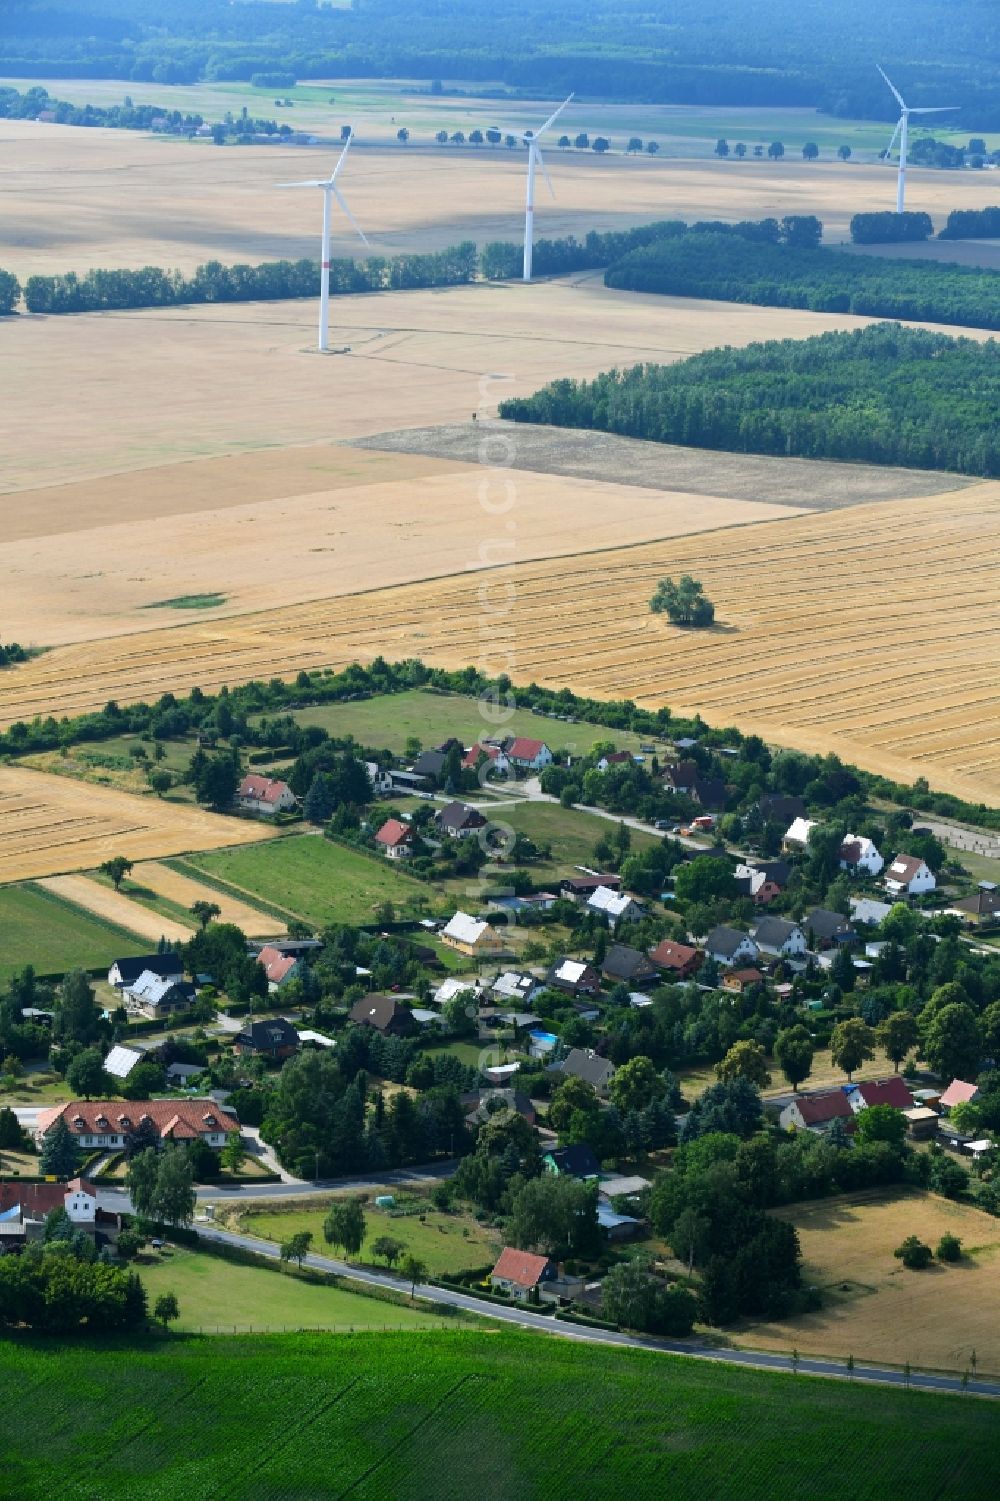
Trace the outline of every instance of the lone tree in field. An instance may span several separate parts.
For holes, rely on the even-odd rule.
[[[768,157],[772,160],[778,160],[784,157],[784,145],[779,141],[774,141],[768,146],[767,151]]]
[[[812,1037],[807,1028],[800,1024],[779,1032],[774,1045],[774,1055],[786,1080],[791,1084],[794,1093],[801,1082],[807,1078],[811,1070],[814,1053],[814,1045]]]
[[[411,1283],[411,1300],[415,1295],[415,1288],[417,1283],[423,1281],[428,1273],[427,1266],[422,1260],[411,1254],[404,1259],[401,1269],[402,1275]]]
[[[378,1236],[372,1245],[372,1254],[383,1259],[388,1267],[393,1267],[406,1248],[404,1243],[388,1235]]]
[[[831,1037],[831,1061],[845,1072],[850,1083],[854,1071],[864,1062],[874,1057],[875,1035],[860,1017],[851,1017],[834,1027]]]
[[[819,155],[819,148],[817,144],[813,142],[806,142],[802,148],[802,155],[805,160],[810,161],[817,159]]]
[[[904,1266],[910,1269],[918,1270],[925,1269],[930,1263],[932,1259],[931,1247],[920,1241],[916,1235],[910,1235],[893,1252],[894,1257],[901,1260]]]
[[[324,1222],[323,1231],[327,1243],[343,1249],[346,1257],[355,1256],[360,1252],[365,1239],[366,1225],[362,1202],[358,1197],[334,1202]]]
[[[401,127],[396,134],[397,141],[405,145],[409,139],[409,130],[405,127]]]
[[[280,1245],[280,1258],[282,1262],[296,1261],[301,1271],[305,1257],[309,1251],[312,1239],[312,1231],[301,1231],[296,1233]]]
[[[131,873],[134,864],[125,857],[120,855],[112,858],[100,865],[99,869],[101,873],[107,876],[112,880],[115,890],[118,891],[125,876]]]
[[[649,604],[652,613],[666,613],[671,623],[682,627],[701,628],[709,627],[714,623],[715,613],[714,605],[706,597],[701,583],[685,573],[676,584],[672,577],[661,579]]]
[[[837,151],[837,155],[841,161],[845,162],[849,160],[852,154],[852,148],[846,144],[840,146]]]
[[[716,155],[723,158],[728,157],[730,149],[727,139],[721,138],[717,140],[714,150]]]
[[[221,909],[219,905],[213,902],[205,900],[197,900],[191,905],[190,912],[197,918],[201,930],[204,931],[212,920],[221,916]]]
[[[169,1292],[160,1295],[157,1299],[154,1306],[154,1318],[161,1323],[166,1332],[169,1322],[179,1318],[179,1308],[176,1296]]]

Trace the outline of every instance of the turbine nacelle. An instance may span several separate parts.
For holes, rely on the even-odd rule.
[[[900,145],[897,185],[897,198],[896,213],[903,213],[905,205],[905,180],[907,157],[909,122],[911,116],[950,112],[959,106],[935,107],[908,107],[903,98],[880,65],[876,65],[879,72],[900,107],[900,115],[888,147],[883,156],[883,160],[890,161],[898,138]]]
[[[368,246],[369,242],[336,183],[343,168],[354,133],[348,138],[337,162],[329,178],[301,180],[276,184],[281,189],[321,189],[324,195],[321,252],[321,280],[318,347],[321,352],[328,351],[329,337],[330,226],[330,199],[334,199],[364,244]]]

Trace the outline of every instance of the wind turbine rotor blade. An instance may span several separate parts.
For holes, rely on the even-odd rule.
[[[311,188],[324,187],[328,185],[328,179],[319,180],[315,179],[313,180],[305,180],[293,182],[284,182],[276,184],[275,186],[282,189],[295,188]]]
[[[891,161],[892,153],[895,148],[897,140],[899,136],[902,124],[902,117],[897,123],[888,148],[885,154],[885,160]]]
[[[572,92],[567,98],[554,112],[538,130],[536,133],[536,138],[548,130],[563,111],[573,99],[574,95]]]
[[[536,161],[543,175],[551,195],[554,200],[556,196],[540,149],[536,144],[535,149],[535,155]]]
[[[947,112],[951,112],[960,108],[960,106],[947,106],[943,107],[916,107],[909,110],[909,115]]]
[[[332,192],[339,206],[358,234],[363,243],[368,246],[369,242],[356,219],[350,209],[343,195],[337,187],[333,186]]]
[[[901,109],[905,110],[906,106],[902,97],[880,65],[876,65],[878,70],[897,101]]]
[[[343,167],[346,158],[353,138],[353,131],[345,144],[329,180],[331,184],[335,183],[338,176]]]

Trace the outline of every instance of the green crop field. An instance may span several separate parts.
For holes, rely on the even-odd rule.
[[[419,1306],[414,1308],[304,1281],[271,1268],[232,1263],[216,1256],[181,1247],[170,1247],[165,1255],[153,1253],[138,1264],[151,1309],[157,1297],[167,1291],[176,1294],[181,1315],[176,1327],[181,1330],[243,1330],[263,1331],[310,1328],[402,1329],[440,1328],[445,1320]],[[292,1224],[290,1215],[288,1227],[279,1234],[282,1239],[307,1225]],[[319,1226],[318,1249],[326,1249]]]
[[[33,885],[0,887],[0,934],[4,935],[0,955],[0,983],[4,983],[17,971],[31,963],[39,974],[58,974],[75,967],[87,968],[108,965],[117,957],[144,953],[148,942]]]
[[[356,852],[319,837],[291,836],[253,846],[187,856],[183,868],[208,874],[244,897],[257,897],[288,914],[320,927],[335,922],[350,923],[371,922],[377,907],[389,900],[400,910],[418,898],[432,899],[433,889],[404,875],[386,862]]]
[[[835,1482],[849,1487],[853,1501],[891,1501],[932,1496],[938,1501],[984,1501],[995,1496],[996,1406],[989,1402],[748,1371],[643,1352],[612,1351],[538,1336],[476,1332],[175,1338],[137,1348],[8,1341],[0,1349],[0,1399],[4,1403],[2,1494],[23,1501],[299,1501],[349,1497],[353,1501],[558,1501],[577,1496],[749,1501],[826,1493]]]
[[[372,1251],[372,1243],[381,1236],[389,1236],[404,1244],[407,1251],[425,1262],[432,1276],[451,1274],[495,1262],[501,1248],[499,1237],[479,1224],[470,1216],[462,1214],[445,1214],[428,1208],[422,1222],[418,1214],[391,1214],[370,1204],[365,1205],[367,1233],[360,1260],[380,1265]],[[280,1243],[299,1231],[312,1231],[313,1249],[322,1252],[327,1250],[322,1228],[328,1206],[324,1204],[277,1211],[269,1205],[263,1212],[253,1210],[241,1217],[240,1232]],[[399,1202],[404,1204],[407,1196],[397,1195]]]
[[[595,742],[612,740],[620,748],[639,750],[640,737],[581,722],[571,723],[519,710],[506,722],[499,724],[480,715],[476,700],[415,689],[349,703],[322,705],[295,712],[293,716],[301,725],[320,725],[333,736],[352,735],[361,744],[402,754],[409,736],[419,739],[423,748],[432,747],[453,736],[468,746],[482,738],[512,734],[543,740],[554,751],[562,747],[578,755],[585,754]]]

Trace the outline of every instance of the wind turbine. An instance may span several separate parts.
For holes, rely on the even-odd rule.
[[[900,106],[901,113],[885,157],[889,161],[898,136],[900,148],[897,184],[897,194],[896,213],[903,214],[905,205],[905,186],[908,144],[909,119],[910,115],[947,112],[959,107],[955,106],[926,108],[909,108],[880,65],[875,65]]]
[[[525,232],[523,262],[523,280],[530,283],[532,272],[534,201],[535,164],[541,169],[553,198],[555,194],[538,143],[541,136],[548,131],[573,98],[572,93],[541,126],[537,131],[513,131],[507,132],[523,141],[528,146],[528,164],[526,194]]]
[[[368,247],[369,243],[336,183],[343,167],[353,138],[353,133],[347,140],[335,167],[329,178],[298,181],[278,184],[279,188],[319,188],[323,190],[323,209],[321,255],[321,281],[318,344],[318,351],[326,353],[329,349],[330,242],[331,238],[331,204],[334,197],[346,217],[354,227],[363,243]]]

